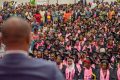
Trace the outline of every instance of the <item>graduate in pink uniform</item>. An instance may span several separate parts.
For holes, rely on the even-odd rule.
[[[115,78],[117,78],[115,74],[115,71],[109,67],[109,63],[108,60],[104,59],[106,60],[102,60],[101,63],[101,65],[100,69],[96,70],[97,80],[118,80]]]
[[[32,34],[32,38],[33,42],[34,40],[38,40],[39,38],[39,33],[37,28],[35,28],[33,33]]]
[[[81,51],[81,44],[79,40],[77,40],[74,47],[75,48],[79,51]]]
[[[70,41],[68,41],[66,45],[66,50],[71,50],[72,46],[71,48]]]
[[[59,69],[63,74],[65,77],[65,73],[66,65],[63,64],[62,59],[60,55],[58,55],[56,61],[56,63]]]
[[[66,80],[78,80],[77,77],[78,79],[78,74],[79,72],[75,64],[74,65],[74,61],[72,57],[69,57],[67,60],[67,66],[65,70],[65,76]]]
[[[116,70],[118,80],[120,80],[120,58],[118,58],[117,70],[117,72]]]
[[[90,58],[88,56],[84,61],[84,66],[82,70],[80,75],[80,79],[85,80],[94,80],[93,73],[95,76],[95,71],[92,67],[91,64],[92,62]]]

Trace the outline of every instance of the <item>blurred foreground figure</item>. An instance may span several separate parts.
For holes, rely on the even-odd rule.
[[[0,80],[64,80],[62,75],[58,69],[57,68],[55,64],[50,62],[48,64],[48,62],[41,59],[33,59],[28,57],[28,51],[30,40],[30,30],[31,32],[30,26],[27,22],[20,18],[14,17],[13,17],[9,19],[2,25],[2,40],[3,42],[6,46],[6,54],[0,62]]]

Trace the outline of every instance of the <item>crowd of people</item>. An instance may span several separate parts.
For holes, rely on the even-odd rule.
[[[14,2],[5,2],[3,3],[3,7],[0,11],[0,24],[4,23],[5,22],[3,21],[12,16],[16,16],[21,17],[27,20],[31,25],[31,42],[29,51],[29,55],[32,57],[37,58],[42,58],[56,63],[63,74],[65,76],[66,80],[120,80],[120,4],[116,2],[111,2],[110,4],[107,2],[103,2],[87,3],[83,4],[83,2],[79,2],[74,4],[66,5],[68,4],[61,4],[63,5],[58,4],[54,5],[32,5],[29,3],[16,5],[16,2],[12,1]]]

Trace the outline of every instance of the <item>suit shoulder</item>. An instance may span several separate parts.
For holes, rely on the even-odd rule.
[[[56,66],[55,62],[49,61],[42,59],[34,59],[34,62],[39,65],[48,66],[50,67],[48,68],[52,68]]]
[[[101,70],[99,69],[95,69],[96,72],[99,72]]]
[[[1,60],[3,59],[0,59],[0,63],[1,65],[3,61]]]

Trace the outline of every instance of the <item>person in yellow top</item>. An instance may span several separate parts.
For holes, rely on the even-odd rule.
[[[115,11],[112,9],[111,9],[108,14],[108,18],[111,19],[112,19],[115,14]]]

